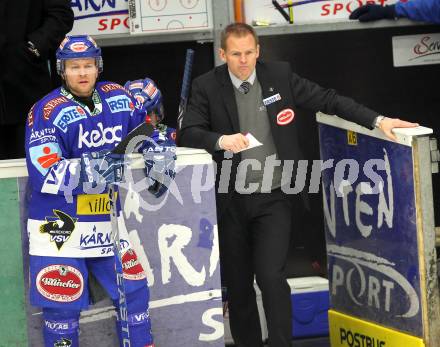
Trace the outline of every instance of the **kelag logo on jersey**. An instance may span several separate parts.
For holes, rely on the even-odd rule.
[[[66,133],[68,125],[75,122],[85,118],[87,117],[85,111],[79,106],[71,106],[69,107],[63,108],[60,112],[56,117],[54,121],[54,125],[59,128],[62,132]]]
[[[104,128],[102,123],[98,121],[97,125],[98,129],[95,129],[88,131],[84,129],[82,124],[79,125],[79,133],[78,148],[80,149],[84,146],[88,148],[95,148],[100,147],[106,144],[111,144],[115,142],[120,142],[122,139],[122,126],[118,125],[113,127]]]
[[[48,233],[50,236],[50,241],[55,243],[59,251],[64,244],[70,237],[74,229],[77,218],[73,218],[65,213],[59,210],[54,209],[53,211],[56,216],[46,217],[46,222],[40,226],[40,233]]]
[[[131,111],[135,108],[131,100],[125,95],[119,95],[106,99],[106,101],[112,113],[115,113],[125,111]]]
[[[57,142],[48,142],[37,146],[29,147],[29,152],[30,158],[32,163],[42,175],[46,175],[49,168],[56,163],[61,159],[61,150]]]

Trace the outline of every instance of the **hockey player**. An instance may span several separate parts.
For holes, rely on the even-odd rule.
[[[42,307],[44,323],[43,332],[46,347],[62,345],[78,347],[78,323],[80,311],[87,308],[89,302],[88,273],[92,272],[111,297],[118,313],[117,327],[121,346],[126,346],[119,313],[120,298],[116,281],[115,267],[109,210],[109,200],[106,191],[107,184],[119,181],[123,160],[110,155],[109,151],[135,127],[145,120],[145,113],[134,106],[136,102],[122,86],[111,82],[97,82],[98,75],[103,69],[101,50],[90,36],[67,36],[57,51],[57,71],[63,79],[63,85],[46,96],[32,107],[28,115],[25,144],[31,194],[29,205],[28,229],[30,248],[30,300],[32,305]],[[130,244],[127,232],[121,223],[122,262],[130,340],[130,346],[154,347],[148,309],[149,293],[145,274]],[[100,168],[115,168],[101,171],[97,182],[85,182],[86,171],[96,168],[72,159],[84,157],[94,152]]]

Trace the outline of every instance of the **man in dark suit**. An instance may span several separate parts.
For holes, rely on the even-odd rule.
[[[285,195],[283,187],[290,185],[282,176],[282,166],[285,161],[296,161],[302,158],[295,119],[295,110],[299,107],[341,116],[369,128],[380,127],[388,137],[394,138],[391,129],[395,127],[411,127],[417,124],[384,117],[346,97],[338,96],[334,90],[325,89],[293,73],[288,63],[282,62],[265,63],[257,61],[259,54],[258,38],[251,26],[241,23],[235,23],[226,27],[222,33],[220,55],[225,64],[195,79],[192,88],[192,93],[180,133],[180,144],[184,146],[202,148],[213,154],[218,169],[216,181],[221,266],[228,293],[231,332],[237,347],[262,347],[260,324],[253,285],[254,275],[261,291],[268,326],[269,346],[276,347],[291,346],[291,317],[290,290],[284,274],[291,230],[291,211],[303,201],[296,195]],[[249,132],[264,145],[245,150],[249,145]]]
[[[24,124],[31,105],[53,89],[48,66],[48,59],[53,56],[56,48],[72,27],[74,18],[69,0],[1,0],[0,5],[0,159],[6,159],[24,157]]]

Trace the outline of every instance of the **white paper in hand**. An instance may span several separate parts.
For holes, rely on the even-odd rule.
[[[242,151],[246,150],[263,145],[263,144],[256,139],[251,133],[247,133],[245,136],[249,141],[249,146],[246,148],[242,150]]]

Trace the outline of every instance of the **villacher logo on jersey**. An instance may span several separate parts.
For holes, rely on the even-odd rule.
[[[38,292],[46,298],[53,301],[62,302],[72,302],[78,299],[81,295],[83,291],[84,285],[83,277],[80,271],[72,266],[56,264],[43,268],[38,274],[36,280]]]

